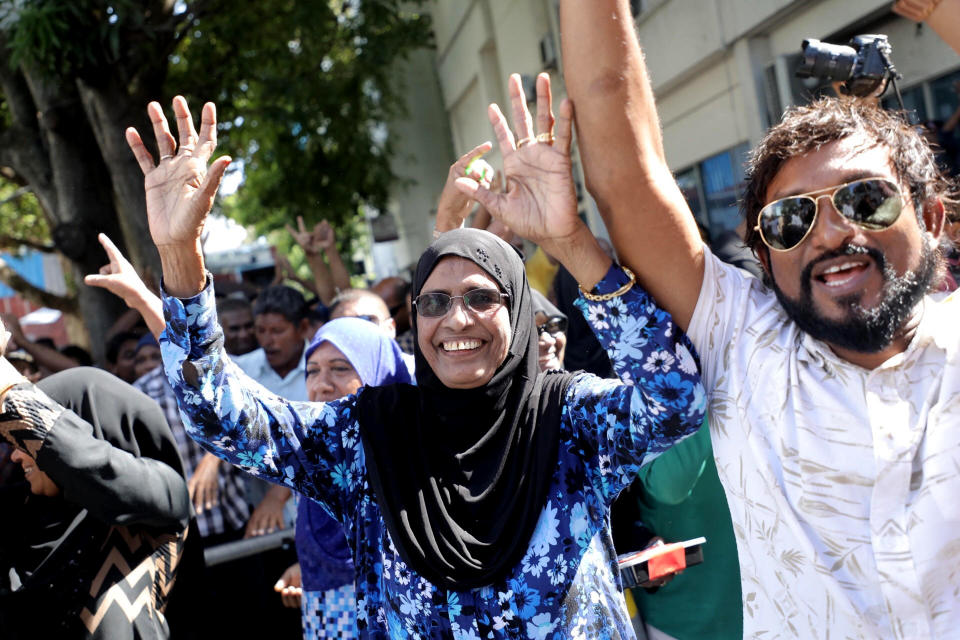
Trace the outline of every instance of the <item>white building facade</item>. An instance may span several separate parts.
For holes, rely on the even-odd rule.
[[[794,77],[803,39],[810,38],[843,45],[860,33],[883,33],[889,36],[904,98],[919,120],[945,120],[958,105],[952,82],[960,78],[960,58],[929,29],[892,14],[888,0],[633,0],[638,34],[647,59],[661,117],[668,160],[698,220],[712,235],[737,226],[744,156],[788,105],[808,101],[814,84]],[[556,106],[564,95],[557,0],[435,0],[428,6],[434,21],[435,51],[419,59],[409,84],[410,109],[428,105],[405,132],[418,160],[406,164],[403,147],[397,161],[408,168],[416,193],[394,209],[400,239],[392,243],[397,270],[412,264],[430,238],[436,203],[451,161],[474,146],[493,137],[486,110],[488,103],[507,104],[506,79],[511,72],[521,73],[533,106],[533,79],[544,70],[552,75]],[[597,234],[606,234],[592,201],[584,192],[581,171],[575,157],[581,212]],[[496,168],[501,164],[496,148],[487,157]]]

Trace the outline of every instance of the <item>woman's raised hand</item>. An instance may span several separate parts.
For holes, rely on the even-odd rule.
[[[527,107],[519,74],[512,74],[509,80],[509,90],[513,112],[514,128],[519,139],[515,138],[503,114],[497,105],[490,105],[489,114],[502,155],[506,186],[504,193],[495,193],[469,176],[458,178],[456,184],[463,192],[476,200],[488,210],[492,216],[521,236],[542,245],[549,245],[571,239],[585,227],[579,218],[570,157],[573,105],[566,99],[560,106],[558,118],[554,121],[549,75],[544,73],[537,76],[537,114],[535,131],[533,119]]]
[[[212,102],[203,105],[200,133],[196,132],[186,100],[181,95],[173,99],[173,107],[177,122],[179,142],[174,139],[160,105],[156,101],[148,104],[147,111],[152,124],[160,156],[157,163],[145,146],[138,131],[133,127],[126,129],[126,139],[144,174],[149,228],[154,242],[161,251],[166,247],[193,247],[199,243],[205,219],[211,208],[220,182],[231,159],[225,156],[218,158],[207,166],[217,144],[216,111]]]

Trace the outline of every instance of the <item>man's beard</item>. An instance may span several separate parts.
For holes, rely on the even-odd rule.
[[[817,339],[837,347],[863,353],[877,353],[889,346],[912,314],[914,309],[928,291],[939,271],[939,256],[929,238],[924,238],[920,263],[917,268],[899,276],[878,249],[849,245],[822,255],[805,266],[801,276],[801,296],[797,301],[785,296],[772,277],[766,278],[789,317],[805,332]],[[833,320],[825,317],[817,310],[812,297],[812,269],[816,263],[833,258],[859,254],[869,255],[875,262],[883,278],[880,302],[869,310],[860,305],[861,294],[853,294],[836,299],[838,303],[849,311],[843,320]]]

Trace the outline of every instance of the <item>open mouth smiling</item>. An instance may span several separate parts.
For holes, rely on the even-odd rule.
[[[475,339],[459,339],[457,340],[445,340],[441,342],[441,350],[448,353],[455,352],[468,352],[478,350],[483,344],[482,340]]]

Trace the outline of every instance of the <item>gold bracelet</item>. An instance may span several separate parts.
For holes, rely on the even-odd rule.
[[[620,265],[623,272],[629,277],[630,281],[613,292],[605,294],[592,294],[585,290],[579,283],[578,287],[582,296],[589,301],[608,301],[614,298],[622,296],[632,288],[636,281],[635,275],[628,267]]]

